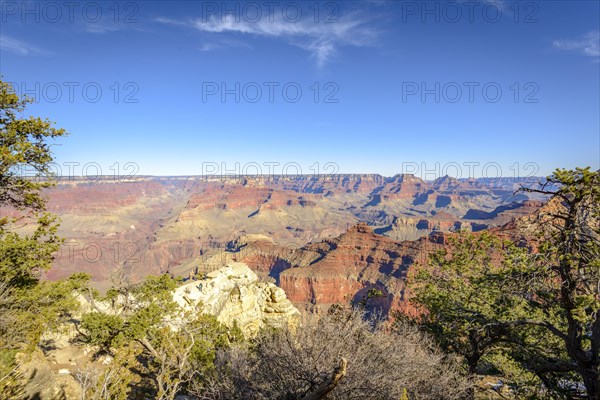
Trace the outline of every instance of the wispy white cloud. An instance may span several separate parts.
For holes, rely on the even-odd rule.
[[[162,23],[164,24],[177,25],[184,26],[188,25],[186,22],[173,19],[164,17],[158,17],[153,20],[156,22]]]
[[[88,33],[97,34],[106,34],[128,30],[145,31],[143,25],[136,20],[130,20],[116,21],[109,18],[105,18],[94,22],[88,21],[79,21],[78,28]]]
[[[103,23],[97,22],[99,23],[86,23],[84,26],[84,30],[89,33],[101,34],[115,32],[122,29],[122,25],[115,23]]]
[[[222,38],[208,42],[202,43],[198,50],[203,51],[212,51],[221,49],[226,48],[235,48],[233,47],[250,49],[253,47],[247,43],[241,41],[223,38]]]
[[[35,55],[40,55],[49,54],[48,52],[30,44],[5,35],[0,35],[0,49],[3,51],[8,51],[22,56]]]
[[[286,40],[289,44],[300,48],[308,52],[315,59],[318,66],[322,67],[344,46],[350,46],[359,47],[373,45],[379,32],[370,25],[368,20],[364,18],[356,11],[339,17],[333,22],[315,22],[311,19],[302,19],[296,22],[292,22],[273,16],[263,18],[255,22],[242,19],[236,21],[234,15],[226,15],[224,19],[213,16],[207,19],[193,19],[186,21],[179,21],[166,18],[157,18],[157,22],[175,25],[189,26],[201,32],[212,34],[222,34],[231,33]]]
[[[558,49],[568,51],[573,51],[587,56],[596,58],[600,57],[600,31],[591,31],[576,39],[556,40],[553,42],[553,46]]]

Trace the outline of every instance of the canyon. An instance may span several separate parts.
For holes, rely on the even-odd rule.
[[[102,291],[108,289],[116,279],[125,275],[134,282],[147,275],[165,273],[186,278],[215,270],[231,262],[245,262],[263,281],[278,284],[298,308],[322,308],[332,304],[365,302],[383,311],[406,308],[404,281],[412,265],[426,262],[428,254],[444,246],[445,234],[461,230],[480,231],[505,226],[518,218],[532,214],[544,204],[544,198],[516,192],[521,185],[536,185],[540,178],[457,179],[446,176],[432,181],[424,181],[413,175],[382,176],[375,174],[352,175],[242,176],[135,177],[120,181],[110,177],[84,178],[61,178],[56,186],[47,191],[48,210],[61,218],[59,234],[66,239],[52,268],[44,277],[51,280],[63,278],[75,272],[90,273],[95,287]],[[25,221],[20,229],[31,229]],[[15,213],[4,208],[2,214]]]

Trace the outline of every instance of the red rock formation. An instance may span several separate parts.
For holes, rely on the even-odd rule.
[[[299,247],[312,240],[327,240],[305,246],[292,257],[288,254],[255,254],[247,261],[258,269],[277,277],[292,290],[298,284],[297,295],[298,301],[331,301],[341,299],[332,289],[340,285],[345,295],[355,295],[371,285],[381,285],[395,300],[400,292],[390,289],[393,282],[385,268],[392,268],[391,274],[401,274],[406,265],[392,261],[384,250],[399,245],[399,239],[416,239],[437,231],[453,231],[463,228],[477,230],[506,223],[516,216],[529,213],[540,205],[532,201],[509,207],[503,202],[511,196],[516,183],[511,181],[467,181],[444,178],[431,183],[409,175],[386,178],[379,175],[344,175],[233,177],[136,177],[123,182],[105,178],[94,180],[77,179],[60,181],[58,186],[48,191],[48,208],[63,219],[59,234],[74,246],[63,248],[63,254],[73,253],[60,258],[48,274],[49,279],[61,278],[77,271],[91,272],[95,281],[107,283],[114,268],[127,267],[136,278],[170,270],[191,259],[205,255],[208,241],[223,249],[229,241],[247,233],[268,235],[277,242],[292,243]],[[388,237],[373,234],[364,225],[334,239],[357,221],[366,222]],[[400,258],[414,255],[403,244],[398,250]],[[319,269],[315,276],[302,276],[301,268]],[[470,209],[475,216],[491,216],[486,219],[464,219]],[[16,215],[13,210],[2,209],[2,215]],[[341,264],[348,272],[340,282]],[[93,255],[100,248],[101,257]],[[376,273],[378,266],[384,271]]]
[[[292,254],[287,260],[292,267],[280,273],[279,284],[286,292],[291,301],[299,305],[314,304],[325,307],[335,303],[347,304],[363,300],[370,288],[378,287],[384,295],[379,301],[388,308],[404,308],[404,280],[408,270],[417,262],[425,262],[432,251],[442,247],[434,242],[440,239],[422,239],[412,242],[397,242],[383,236],[375,234],[370,227],[362,223],[355,226],[339,237],[321,242],[307,245]]]

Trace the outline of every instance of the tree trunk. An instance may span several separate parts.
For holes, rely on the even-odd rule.
[[[592,400],[600,400],[599,377],[597,371],[589,370],[581,371],[581,373],[583,378],[586,391],[587,397]]]
[[[304,396],[301,400],[318,400],[323,399],[336,387],[339,382],[346,374],[347,360],[344,358],[342,358],[339,366],[335,368],[331,376],[325,380],[314,389]]]

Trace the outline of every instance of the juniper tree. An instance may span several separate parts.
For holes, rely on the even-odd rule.
[[[61,241],[57,234],[57,217],[45,212],[45,200],[42,190],[56,184],[50,173],[52,160],[51,145],[53,139],[66,135],[65,130],[56,128],[49,120],[23,115],[31,99],[19,97],[10,84],[0,80],[0,208],[4,215],[0,215],[0,394],[11,393],[12,375],[16,352],[34,349],[44,331],[57,327],[77,305],[72,292],[89,277],[78,273],[68,280],[57,282],[40,281],[41,275],[51,267],[55,253],[59,249]],[[19,229],[24,225],[31,225],[33,229],[26,232]],[[31,174],[36,176],[25,176],[24,170]]]
[[[558,170],[537,188],[521,188],[522,191],[543,194],[550,197],[549,203],[532,217],[522,221],[520,229],[530,243],[530,248],[518,246],[514,243],[502,243],[488,234],[476,235],[463,233],[451,241],[450,249],[434,255],[429,262],[410,282],[414,303],[425,311],[418,323],[436,337],[443,348],[462,354],[471,372],[475,372],[482,362],[491,363],[503,360],[497,367],[501,370],[509,365],[520,370],[521,375],[532,376],[544,384],[545,395],[569,398],[582,395],[580,387],[584,387],[587,398],[600,399],[600,205],[600,174],[585,167],[573,170]],[[513,382],[527,386],[536,382]]]

